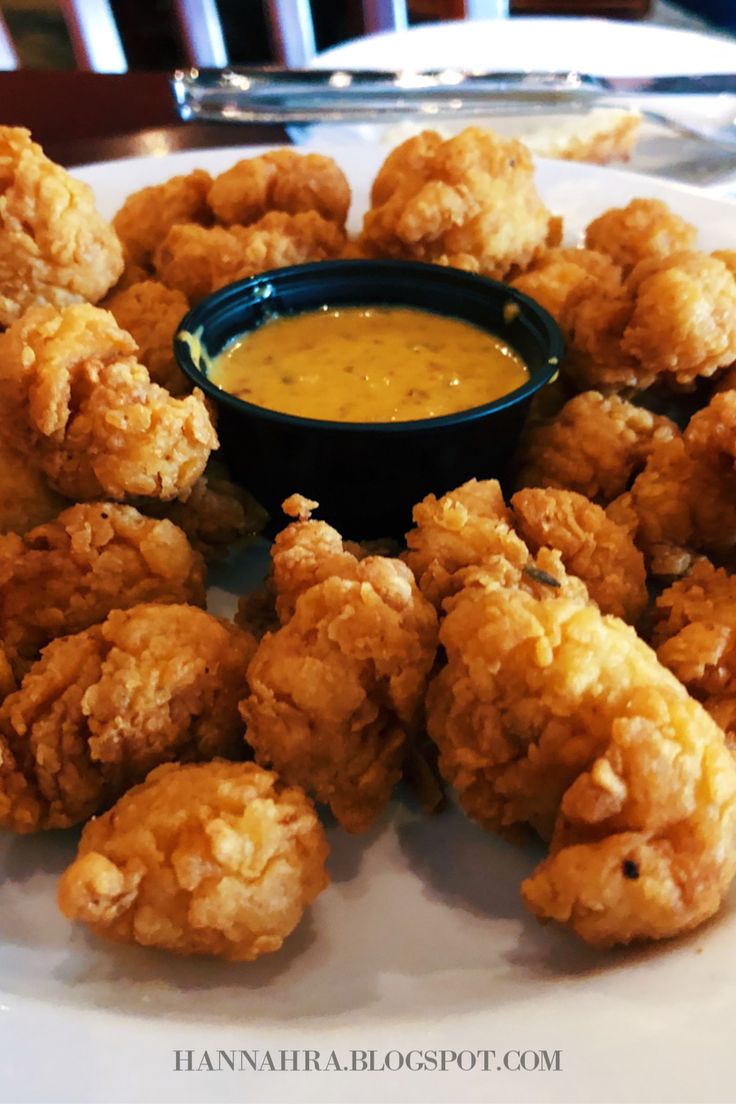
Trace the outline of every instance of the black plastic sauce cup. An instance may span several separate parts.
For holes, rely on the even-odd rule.
[[[563,351],[562,335],[552,317],[534,301],[504,284],[448,267],[413,262],[348,260],[303,265],[271,271],[226,287],[203,300],[184,317],[175,340],[175,355],[184,373],[216,403],[223,455],[236,477],[270,513],[276,529],[281,527],[280,503],[295,491],[320,502],[320,516],[353,539],[403,535],[411,525],[411,507],[431,491],[440,495],[474,476],[504,478],[533,395],[555,377]],[[305,418],[272,411],[237,398],[216,386],[207,378],[207,366],[232,340],[271,318],[325,307],[391,305],[416,308],[465,320],[499,337],[515,349],[529,367],[529,381],[509,394],[479,407],[431,419],[386,423],[351,423]]]

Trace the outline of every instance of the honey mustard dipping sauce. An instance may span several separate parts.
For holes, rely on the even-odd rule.
[[[207,375],[216,386],[248,402],[281,413],[324,420],[351,422],[403,422],[446,415],[486,404],[519,388],[529,380],[529,371],[517,353],[499,338],[463,320],[410,308],[387,306],[350,306],[329,308],[271,319],[233,341],[212,361]]]

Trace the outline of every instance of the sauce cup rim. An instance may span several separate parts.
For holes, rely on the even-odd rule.
[[[356,258],[319,261],[268,270],[255,276],[228,284],[207,296],[188,311],[179,324],[174,339],[174,351],[178,366],[192,383],[203,390],[208,397],[236,412],[242,412],[284,425],[343,433],[415,433],[473,421],[505,409],[533,395],[552,380],[559,369],[564,351],[564,340],[558,325],[549,313],[529,296],[502,282],[460,269],[423,262],[385,259],[373,260]],[[220,309],[261,289],[267,290],[274,282],[284,282],[295,277],[308,281],[310,275],[327,275],[351,270],[356,271],[396,272],[402,270],[416,279],[436,284],[465,282],[468,287],[485,289],[489,295],[503,295],[506,301],[524,308],[542,327],[548,354],[544,366],[535,370],[527,366],[531,376],[522,386],[488,403],[435,417],[401,421],[344,421],[306,417],[273,410],[240,398],[214,384],[200,367],[194,363],[188,343],[181,336],[199,334],[204,344],[208,317],[214,309]],[[324,295],[315,299],[314,305],[301,311],[286,312],[281,317],[317,310],[324,305],[330,306],[329,298]],[[387,306],[406,307],[435,314],[442,313],[408,301],[386,303]],[[354,302],[344,302],[334,305],[353,306],[369,305],[356,298]],[[478,325],[470,319],[448,311],[449,316]],[[497,337],[503,336],[492,328],[478,326]],[[258,327],[244,327],[242,335]]]

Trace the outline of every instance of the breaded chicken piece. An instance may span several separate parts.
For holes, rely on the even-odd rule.
[[[634,268],[641,260],[652,257],[664,258],[679,251],[692,249],[698,234],[696,228],[677,215],[662,201],[650,198],[637,198],[622,208],[611,208],[591,222],[586,230],[585,241],[586,248],[606,254],[618,265],[627,272]]]
[[[584,280],[593,279],[599,287],[609,286],[615,289],[620,284],[621,270],[607,255],[592,250],[556,247],[543,252],[534,260],[529,268],[510,282],[511,286],[534,299],[558,321],[561,316],[562,309],[570,292]]]
[[[59,307],[84,300],[97,303],[116,282],[124,269],[122,249],[116,234],[98,213],[92,189],[46,158],[40,146],[32,142],[30,132],[22,128],[0,127],[0,327],[12,325],[28,307],[38,304],[52,304]]]
[[[121,328],[131,334],[138,348],[138,359],[147,368],[152,381],[164,387],[172,394],[178,396],[191,391],[191,385],[177,365],[173,350],[173,340],[182,319],[190,307],[182,292],[169,288],[154,279],[131,284],[125,290],[118,290],[106,300],[105,306],[113,315]]]
[[[231,481],[223,464],[210,461],[203,475],[199,478],[186,500],[166,503],[141,503],[142,510],[150,516],[166,518],[183,530],[192,546],[208,560],[213,560],[224,554],[232,546],[251,539],[261,532],[267,519],[267,514],[246,490]]]
[[[325,522],[311,518],[311,514],[320,504],[299,494],[293,494],[281,505],[286,514],[297,519],[276,534],[271,551],[271,582],[274,598],[274,607],[280,624],[285,624],[293,616],[298,598],[311,587],[332,577],[351,580],[356,578],[357,562],[363,558],[359,551],[343,540],[338,531]]]
[[[120,799],[111,811],[89,823],[83,832],[77,857],[62,875],[59,887],[59,908],[69,919],[87,923],[95,934],[119,942],[133,942],[182,954],[208,954],[234,961],[251,961],[278,950],[301,919],[305,910],[330,881],[324,866],[329,847],[311,802],[297,788],[284,786],[275,775],[252,764],[217,761],[205,764],[162,765]]]
[[[219,755],[237,759],[243,752],[242,726],[236,706],[245,686],[244,673],[256,645],[251,635],[193,606],[145,604],[126,610],[113,610],[102,624],[51,642],[23,680],[20,689],[6,698],[0,711],[0,826],[19,832],[70,826],[102,811],[155,766],[168,761],[207,760]]]
[[[539,198],[534,182],[534,167],[530,152],[522,143],[476,127],[470,127],[446,141],[434,131],[426,131],[397,147],[388,155],[373,184],[370,209],[364,217],[362,244],[371,255],[412,259],[456,266],[501,279],[517,268],[526,268],[538,250],[544,246],[552,229],[550,213]]]
[[[22,534],[37,525],[54,518],[69,503],[51,489],[40,471],[29,465],[27,458],[7,444],[0,426],[0,534],[11,532]]]
[[[651,454],[645,467],[622,502],[613,503],[608,513],[621,521],[625,512],[634,521],[630,526],[653,574],[679,576],[687,571],[697,553],[729,555],[736,547],[736,392],[728,391],[714,396],[709,404],[692,417],[682,437],[658,445]]]
[[[664,591],[656,602],[652,640],[660,662],[670,669],[686,687],[690,694],[701,702],[727,734],[732,743],[736,737],[736,577],[716,568],[705,558],[696,561],[688,575]]]
[[[638,621],[648,604],[644,558],[626,529],[607,517],[603,508],[570,490],[532,488],[517,492],[511,500],[516,530],[532,553],[537,554],[543,546],[558,550],[567,572],[583,581],[591,598],[605,614],[612,614],[632,624]]]
[[[440,748],[440,770],[456,788],[466,813],[486,827],[508,831],[529,825],[551,842],[550,855],[522,885],[524,902],[540,918],[568,924],[583,940],[599,946],[672,936],[697,926],[717,911],[736,871],[736,769],[720,730],[633,630],[592,605],[562,597],[538,599],[520,590],[495,590],[480,598],[456,597],[439,633],[449,661],[431,684],[427,699],[429,732]]]
[[[530,559],[529,549],[513,530],[511,513],[506,506],[500,486],[496,480],[471,480],[439,498],[431,494],[414,507],[412,513],[415,526],[406,536],[407,550],[403,557],[415,576],[422,593],[437,609],[441,608],[443,601],[463,587],[466,570],[499,556],[520,572]]]
[[[570,290],[561,309],[558,321],[566,339],[566,351],[562,366],[563,375],[579,389],[595,389],[605,393],[622,389],[644,390],[653,383],[657,375],[656,371],[648,369],[633,357],[622,352],[622,340],[634,309],[634,295],[624,284],[618,288],[600,287],[593,279],[580,282]]]
[[[698,376],[711,376],[717,369],[730,366],[736,359],[736,279],[723,261],[703,253],[679,252],[665,257],[642,261],[629,276],[628,285],[635,294],[635,305],[622,338],[621,349],[625,356],[632,356],[652,371],[673,376],[678,384],[689,384]]]
[[[288,528],[296,531],[274,549],[275,583],[285,624],[276,632],[265,634],[248,669],[249,696],[240,705],[247,728],[246,737],[260,763],[273,766],[288,783],[297,784],[329,807],[348,832],[365,832],[389,799],[402,768],[408,741],[416,734],[426,683],[435,655],[437,631],[436,612],[419,592],[409,569],[399,560],[376,556],[359,559],[340,554],[338,535],[329,543],[323,523],[304,521]],[[320,561],[324,550],[328,566]]]
[[[218,221],[226,225],[237,224],[246,225],[258,220],[272,210],[293,214],[314,210],[323,218],[344,227],[351,199],[350,187],[343,172],[332,158],[317,153],[301,154],[287,147],[240,161],[215,179],[208,193],[208,202]]]
[[[708,377],[736,360],[736,279],[722,261],[703,253],[681,252],[666,257],[642,260],[617,292],[599,286],[592,280],[582,282],[569,293],[562,308],[560,321],[568,343],[563,369],[577,384],[609,390],[626,388],[644,389],[661,378],[679,385],[690,385],[699,377]]]
[[[176,176],[161,184],[146,187],[128,196],[123,205],[113,219],[113,225],[124,246],[127,265],[135,265],[146,271],[150,271],[154,252],[173,225],[183,223],[212,224],[212,214],[207,202],[207,194],[212,184],[212,178],[206,171],[198,169],[186,175]]]
[[[711,256],[721,261],[729,270],[734,277],[736,277],[736,250],[717,250],[711,253]]]
[[[156,251],[155,264],[159,279],[170,288],[177,289],[193,304],[222,286],[276,268],[332,258],[340,255],[344,245],[344,233],[337,224],[326,220],[313,211],[292,215],[274,211],[247,227],[240,226],[203,228],[194,224],[184,224],[173,226]]]
[[[135,360],[136,344],[130,335],[118,327],[111,313],[88,305],[75,305],[59,311],[50,306],[32,308],[0,337],[0,409],[11,445],[44,472],[53,488],[72,500],[108,497],[117,499],[137,495],[165,500],[186,496],[201,475],[211,451],[218,446],[217,438],[200,391],[178,400],[150,380],[147,370]]]
[[[184,533],[169,521],[158,521],[143,516],[132,507],[109,503],[73,505],[51,522],[36,527],[22,538],[14,534],[0,536],[0,637],[17,676],[23,673],[47,643],[59,636],[76,633],[104,620],[111,610],[127,608],[145,602],[205,604],[205,572],[202,557],[192,550]]]
[[[557,548],[538,547],[536,556],[514,527],[519,519],[505,506],[499,483],[494,480],[471,480],[438,499],[430,494],[412,510],[416,527],[407,534],[407,551],[402,557],[414,573],[422,593],[439,610],[446,606],[447,600],[460,591],[478,590],[482,593],[489,588],[522,588],[534,594],[548,593],[567,594],[586,602],[589,597],[584,581],[568,574]],[[568,552],[574,545],[574,534],[567,534]]]
[[[614,394],[605,397],[598,391],[586,391],[570,399],[553,419],[525,432],[520,455],[517,482],[520,486],[548,486],[576,491],[604,506],[624,492],[641,469],[656,444],[679,436],[679,429],[670,419],[635,405]]]

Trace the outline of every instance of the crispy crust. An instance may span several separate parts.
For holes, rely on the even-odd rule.
[[[130,786],[142,780],[152,767],[171,760],[209,759],[218,755],[237,758],[242,751],[242,727],[236,706],[244,685],[244,671],[255,647],[252,636],[190,605],[138,605],[131,609],[113,611],[102,624],[52,642],[26,676],[19,690],[7,697],[0,711],[0,825],[20,833],[77,824],[107,807]]]
[[[279,949],[309,905],[330,882],[324,866],[329,847],[310,801],[297,789],[282,785],[274,774],[251,764],[219,761],[201,765],[165,765],[152,772],[145,781],[128,792],[110,812],[92,822],[83,832],[77,858],[65,872],[59,886],[59,907],[69,919],[87,923],[95,934],[119,942],[132,942],[162,948],[178,954],[208,954],[235,961],[250,961]]]
[[[118,237],[97,212],[92,189],[49,160],[27,131],[21,128],[0,127],[0,326],[10,326],[28,308],[38,304],[51,304],[60,308],[78,301],[98,302],[117,281],[123,270],[123,255]]]

